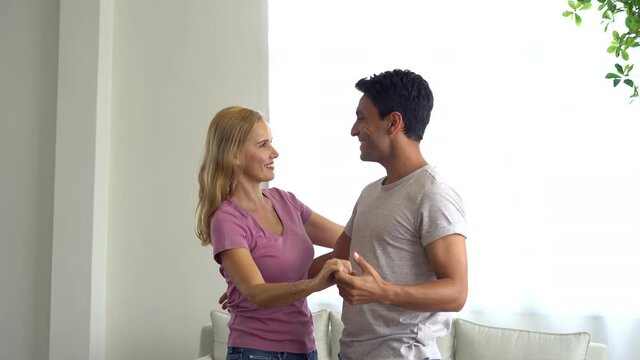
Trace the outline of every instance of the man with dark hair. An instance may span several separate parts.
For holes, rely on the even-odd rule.
[[[427,82],[419,75],[407,70],[393,70],[362,79],[355,86],[363,93],[356,111],[357,118],[350,133],[359,139],[361,160],[377,162],[385,168],[386,176],[365,187],[355,205],[351,216],[331,256],[347,259],[351,256],[352,268],[361,270],[358,274],[334,273],[340,295],[344,298],[342,317],[345,326],[341,340],[341,360],[381,359],[441,359],[435,339],[445,335],[451,326],[451,312],[460,311],[466,302],[467,292],[467,264],[464,207],[459,196],[444,180],[440,173],[424,159],[419,147],[433,107],[433,95]]]

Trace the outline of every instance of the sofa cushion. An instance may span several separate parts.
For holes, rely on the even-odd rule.
[[[330,315],[328,310],[325,309],[312,313],[314,325],[314,335],[316,340],[316,344],[318,353],[318,360],[330,360],[331,353],[330,350],[329,320]]]
[[[331,311],[329,315],[330,331],[330,342],[331,355],[330,360],[339,360],[338,356],[340,347],[339,341],[343,331],[344,325],[341,320],[341,314],[336,312]]]
[[[210,313],[211,321],[213,329],[213,340],[214,344],[213,347],[215,353],[211,354],[214,360],[226,359],[227,351],[227,345],[229,333],[228,324],[230,317],[229,313],[225,311],[217,310],[212,310]]]
[[[455,360],[585,360],[591,336],[585,332],[561,334],[557,333],[548,333],[515,329],[494,327],[482,325],[457,318],[453,323],[455,332],[454,355]]]
[[[449,332],[445,336],[437,338],[436,342],[441,355],[441,360],[453,360],[453,356],[452,352],[454,341],[455,334],[455,330],[452,326]]]
[[[215,360],[226,359],[227,351],[227,345],[229,333],[228,323],[230,318],[229,312],[215,309],[210,312],[210,316],[213,329],[214,352],[212,358]],[[329,310],[323,309],[316,312],[312,313],[314,325],[314,333],[318,354],[318,360],[331,360],[329,329]]]

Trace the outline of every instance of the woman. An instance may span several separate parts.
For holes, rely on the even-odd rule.
[[[273,147],[270,127],[259,112],[244,107],[228,107],[216,114],[209,126],[204,157],[199,173],[199,196],[196,231],[203,245],[213,244],[214,260],[220,264],[220,271],[227,283],[227,305],[231,314],[229,325],[230,332],[227,359],[280,359],[286,353],[286,359],[317,359],[312,318],[305,297],[333,285],[333,271],[350,271],[349,261],[334,259],[327,261],[315,277],[308,279],[307,274],[314,261],[319,268],[325,259],[313,259],[313,244],[331,248],[344,228],[313,212],[291,193],[276,188],[262,189],[260,184],[274,179],[274,159],[280,155]]]

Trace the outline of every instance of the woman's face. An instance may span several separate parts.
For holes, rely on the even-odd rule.
[[[239,178],[258,183],[269,181],[274,178],[274,161],[279,155],[272,144],[272,138],[270,128],[266,121],[261,120],[254,125],[247,139],[242,148],[241,156],[243,157],[241,173]]]

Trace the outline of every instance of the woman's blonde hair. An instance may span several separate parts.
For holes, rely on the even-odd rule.
[[[265,118],[260,112],[251,109],[237,106],[221,109],[212,119],[209,126],[206,139],[204,157],[198,174],[199,188],[199,199],[196,211],[195,232],[204,247],[211,243],[210,225],[211,219],[222,202],[232,194],[237,183],[237,175],[234,171],[234,158],[241,155],[242,146],[246,141],[254,125]]]

